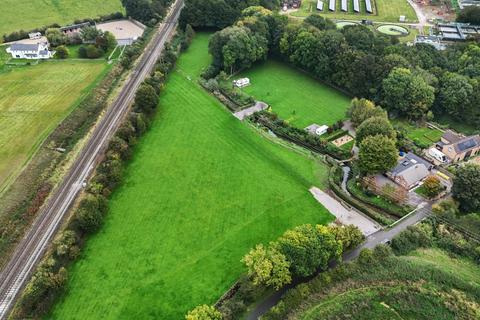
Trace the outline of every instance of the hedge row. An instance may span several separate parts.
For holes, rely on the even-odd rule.
[[[335,177],[339,173],[337,173],[340,168],[337,166],[332,166],[330,170],[329,177],[328,176],[329,187],[335,194],[350,205],[354,207],[376,221],[386,226],[391,224],[395,221],[387,217],[370,208],[360,201],[353,197],[345,193],[342,189],[337,183]]]
[[[162,55],[162,60],[156,66],[150,77],[142,84],[136,94],[134,103],[130,113],[111,139],[103,159],[97,168],[82,199],[67,224],[66,228],[56,238],[50,251],[37,269],[12,313],[12,319],[41,318],[51,307],[54,302],[62,292],[68,276],[67,268],[79,255],[80,250],[88,236],[96,231],[101,227],[108,208],[108,198],[111,193],[122,180],[124,164],[131,158],[132,148],[140,137],[146,132],[155,113],[158,102],[158,96],[165,81],[165,75],[171,72],[177,59],[179,50],[167,45]]]
[[[254,122],[270,130],[278,136],[284,139],[308,149],[314,152],[331,156],[336,159],[341,160],[347,160],[351,158],[352,154],[350,152],[337,147],[333,144],[314,135],[310,134],[306,131],[292,126],[285,121],[281,119],[274,113],[265,111],[261,111],[252,115],[249,119]]]
[[[20,30],[12,32],[9,34],[3,34],[3,42],[9,42],[16,41],[28,38],[28,33],[34,33],[39,32],[44,34],[47,29],[52,28],[59,28],[62,26],[57,23],[53,23],[48,25],[26,31],[24,30]],[[86,19],[78,19],[73,22],[76,24],[87,22],[93,23],[98,22],[102,22],[112,20],[121,19],[125,16],[120,12],[116,12],[108,15],[103,15],[93,19],[90,18]]]

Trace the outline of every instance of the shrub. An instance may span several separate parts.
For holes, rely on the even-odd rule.
[[[212,306],[205,305],[201,305],[188,312],[188,313],[185,318],[187,320],[221,320],[222,318],[221,313]]]
[[[62,45],[60,46],[59,46],[55,49],[56,53],[56,57],[58,57],[60,59],[64,59],[68,58],[69,54],[69,51],[67,47],[63,45]]]
[[[81,201],[78,209],[75,214],[75,223],[83,232],[90,233],[96,231],[100,226],[103,221],[103,217],[107,210],[107,205],[106,200],[103,196],[99,195],[93,195],[89,194]]]

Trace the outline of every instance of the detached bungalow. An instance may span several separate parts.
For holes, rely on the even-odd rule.
[[[387,173],[387,176],[392,180],[403,187],[409,190],[413,188],[430,175],[430,171],[433,169],[433,165],[427,161],[420,157],[414,154],[409,152],[407,155],[399,160],[397,166]]]
[[[17,43],[13,43],[6,51],[12,55],[12,58],[19,59],[48,59],[53,58],[54,52],[48,50],[48,44],[40,43],[35,44]]]

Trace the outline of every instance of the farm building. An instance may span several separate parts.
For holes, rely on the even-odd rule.
[[[366,8],[366,12],[369,13],[373,13],[373,9],[371,0],[365,0]]]
[[[284,2],[283,0],[281,7],[289,9],[297,9],[301,7],[302,0],[285,0]]]
[[[436,33],[445,41],[464,41],[470,39],[468,38],[476,37],[480,36],[480,26],[476,26],[468,24],[458,23],[440,23],[436,25]]]
[[[34,40],[40,39],[42,36],[43,35],[39,32],[34,32],[27,34],[29,35],[29,39]]]
[[[64,33],[65,35],[69,36],[73,36],[80,33],[80,31],[84,28],[91,25],[89,22],[86,22],[84,23],[77,24],[65,26],[60,28],[60,31]]]
[[[329,0],[329,10],[331,11],[335,11],[336,5],[336,0]]]
[[[317,124],[313,124],[309,126],[304,129],[310,134],[320,136],[326,133],[328,133],[327,132],[329,128],[327,125],[321,125],[321,126]]]
[[[414,44],[427,44],[431,45],[436,48],[434,49],[440,50],[444,50],[446,49],[446,45],[441,42],[441,38],[437,36],[431,35],[427,36],[421,35],[417,35],[414,41]]]
[[[467,137],[456,133],[448,129],[443,135],[440,142],[437,144],[437,148],[446,155],[451,162],[457,162],[469,159],[471,157],[480,154],[480,135],[469,136]]]
[[[464,9],[465,7],[474,6],[480,6],[480,0],[458,0],[458,4],[460,8],[460,9]]]
[[[322,11],[323,11],[324,4],[322,0],[317,0],[317,10]]]
[[[345,12],[349,11],[348,10],[348,5],[347,0],[341,0],[341,10]]]
[[[354,12],[359,13],[360,11],[360,7],[359,0],[353,0]]]
[[[128,45],[132,45],[136,40],[142,36],[146,27],[142,24],[134,20],[117,20],[95,25],[98,29],[107,32],[107,31],[113,34],[117,41],[118,45],[123,46]]]
[[[27,43],[13,43],[6,51],[11,54],[12,58],[17,59],[48,59],[53,58],[54,52],[48,50],[48,44],[42,43],[31,44]]]
[[[409,190],[413,188],[430,175],[430,171],[433,169],[433,165],[427,161],[422,158],[417,156],[409,151],[404,157],[399,159],[397,166],[387,173],[387,176],[392,180],[403,187]]]

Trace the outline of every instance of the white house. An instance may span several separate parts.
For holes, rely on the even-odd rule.
[[[242,88],[247,86],[250,85],[250,79],[248,78],[240,78],[242,79],[235,80],[233,81],[233,85],[239,88]]]
[[[31,44],[23,43],[13,43],[6,51],[11,54],[13,59],[48,59],[53,58],[54,52],[48,50],[48,44],[42,43]]]
[[[326,133],[327,133],[329,127],[327,125],[323,125],[321,126],[317,124],[313,124],[309,126],[304,129],[311,134],[320,136]]]

